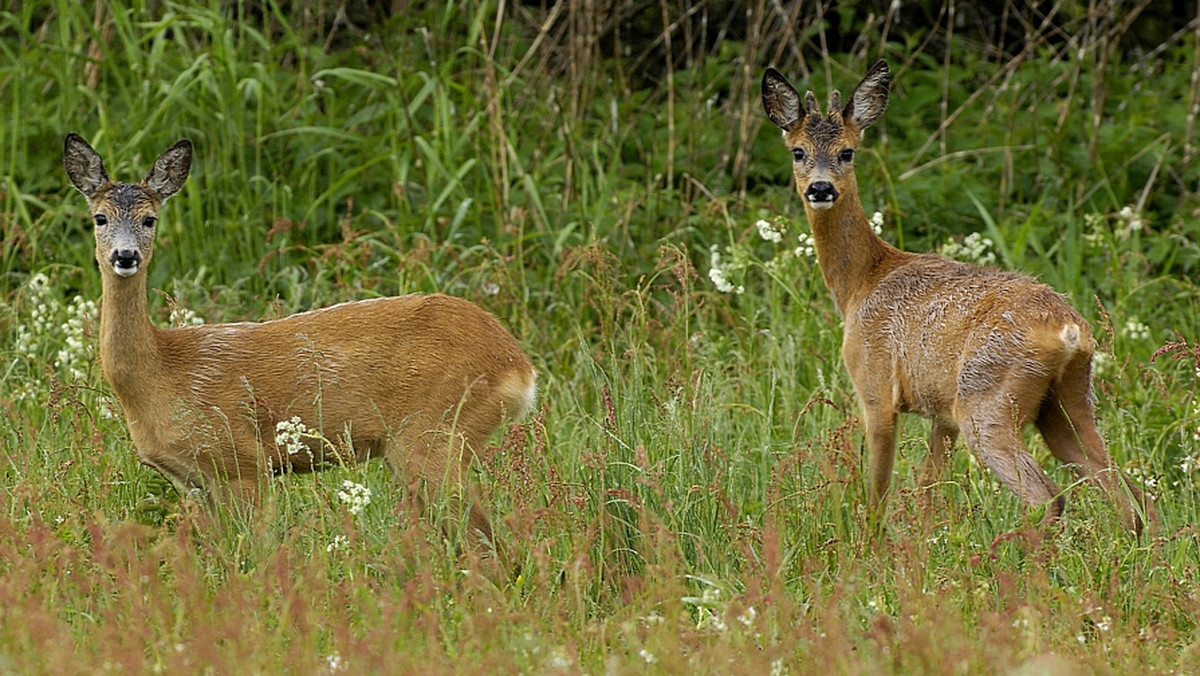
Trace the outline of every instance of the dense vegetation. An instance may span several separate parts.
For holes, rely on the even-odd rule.
[[[814,664],[839,673],[1170,673],[1200,660],[1200,495],[1200,137],[1196,129],[1200,27],[1163,3],[1052,3],[1039,14],[1016,2],[985,16],[950,3],[833,2],[822,13],[811,3],[458,3],[134,2],[128,11],[61,0],[27,0],[0,13],[0,337],[0,671],[17,673],[176,672],[687,672],[808,673]],[[94,352],[100,288],[84,201],[61,171],[62,138],[73,129],[94,143],[115,178],[138,180],[167,145],[186,135],[198,148],[191,179],[164,211],[149,284],[158,325],[270,318],[338,301],[437,290],[472,299],[497,314],[525,346],[540,372],[541,409],[494,441],[476,475],[520,564],[511,578],[442,533],[379,463],[272,481],[262,510],[201,510],[138,462]],[[812,256],[786,150],[760,110],[758,80],[768,64],[819,95],[849,87],[880,56],[890,61],[896,82],[886,116],[867,135],[857,168],[864,204],[896,245],[1027,271],[1059,289],[1093,322],[1099,343],[1096,380],[1101,428],[1117,461],[1157,498],[1161,528],[1140,542],[1119,530],[1113,508],[1061,466],[1052,475],[1070,493],[1066,522],[1043,541],[1030,514],[966,453],[958,453],[930,508],[915,489],[929,425],[907,419],[884,532],[867,527],[857,402],[839,357],[840,323]],[[347,498],[346,481],[369,489],[368,504]],[[1030,446],[1048,469],[1053,463],[1038,438]]]

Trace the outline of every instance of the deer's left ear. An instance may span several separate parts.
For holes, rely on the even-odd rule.
[[[854,90],[842,112],[843,123],[860,131],[874,123],[884,112],[888,99],[891,77],[886,61],[880,59],[868,72]]]
[[[152,168],[145,178],[143,183],[157,194],[160,199],[165,200],[181,189],[189,174],[193,148],[190,140],[184,139],[179,141],[163,152],[156,160]]]

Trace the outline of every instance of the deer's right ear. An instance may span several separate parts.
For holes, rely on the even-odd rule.
[[[774,124],[785,132],[789,132],[800,126],[804,116],[804,112],[800,104],[800,96],[796,90],[779,72],[772,68],[768,68],[763,76],[762,85],[762,100],[767,116]]]
[[[187,139],[182,139],[163,152],[156,160],[152,168],[145,178],[143,183],[157,194],[160,199],[165,200],[182,188],[189,174],[193,147],[191,141]]]
[[[64,166],[69,178],[74,186],[90,200],[101,188],[111,183],[100,156],[79,134],[72,132],[67,135],[64,146]]]

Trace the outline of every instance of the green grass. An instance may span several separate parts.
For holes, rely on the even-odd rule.
[[[667,80],[662,13],[614,3],[624,34],[578,9],[548,10],[464,2],[331,29],[332,13],[288,4],[134,2],[132,12],[95,12],[81,3],[37,0],[0,13],[0,234],[0,672],[515,673],[810,673],[1005,673],[1022,666],[1091,673],[1184,673],[1199,659],[1200,514],[1200,231],[1192,132],[1186,123],[1193,36],[1181,33],[1150,53],[1120,52],[1122,26],[1096,16],[1109,33],[1084,32],[1089,16],[1063,16],[1070,46],[1042,33],[987,59],[970,38],[900,31],[823,61],[824,23],[789,32],[770,11],[754,9],[760,28],[708,43],[697,37],[700,16],[666,4],[673,51]],[[173,308],[212,322],[269,318],[349,299],[437,290],[472,299],[496,314],[526,348],[540,372],[540,409],[499,436],[475,476],[519,565],[519,577],[501,576],[436,525],[444,504],[423,515],[381,464],[273,481],[260,511],[201,511],[138,462],[96,358],[94,307],[101,297],[85,206],[60,167],[63,136],[72,129],[94,142],[115,178],[138,180],[160,150],[184,135],[197,144],[192,178],[164,212],[149,284],[155,323],[169,325]],[[807,226],[789,179],[789,155],[760,111],[757,79],[771,62],[824,99],[826,72],[847,92],[871,58],[889,57],[898,83],[882,123],[866,137],[858,172],[865,207],[883,212],[885,236],[909,250],[937,250],[978,231],[998,265],[1027,271],[1059,289],[1093,322],[1101,354],[1096,377],[1100,426],[1116,459],[1156,496],[1162,528],[1141,542],[1119,532],[1115,510],[1031,440],[1031,448],[1070,495],[1063,529],[1042,541],[1036,518],[962,451],[928,509],[916,493],[929,424],[905,419],[886,529],[874,535],[866,510],[859,408],[839,355],[841,326],[814,260],[796,249]],[[337,495],[346,480],[369,487],[372,499],[357,515]],[[737,293],[721,293],[709,277],[714,246]],[[759,238],[760,218],[786,230],[779,245]],[[863,27],[857,3],[843,3],[841,20]]]

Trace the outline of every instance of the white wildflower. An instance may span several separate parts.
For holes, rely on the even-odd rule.
[[[365,486],[346,479],[342,485],[342,489],[337,494],[338,499],[343,503],[348,505],[348,511],[353,515],[359,514],[371,501],[371,492],[369,488]]]
[[[1109,615],[1105,615],[1098,621],[1095,624],[1096,629],[1102,632],[1108,632],[1112,627],[1112,619]]]
[[[742,625],[748,629],[752,626],[757,616],[757,611],[753,606],[749,606],[737,619]]]
[[[942,244],[938,251],[944,256],[981,265],[990,265],[995,263],[996,259],[995,254],[991,249],[994,245],[993,241],[977,232],[973,232],[965,236],[961,242],[951,239]]]
[[[175,307],[171,311],[169,317],[169,321],[172,326],[178,327],[202,325],[205,323],[204,319],[194,311],[188,308]]]
[[[760,219],[755,223],[760,237],[764,240],[777,243],[782,242],[783,236],[783,232],[781,228],[764,219]]]
[[[298,416],[292,416],[289,420],[279,421],[276,425],[276,432],[275,439],[277,446],[286,450],[289,456],[298,454],[309,450],[302,437],[307,434],[308,429]]]
[[[1121,209],[1118,213],[1119,218],[1126,224],[1122,234],[1126,235],[1141,231],[1144,225],[1144,221],[1139,213],[1131,206],[1127,205]]]
[[[882,235],[882,230],[884,223],[884,215],[879,211],[875,211],[870,219],[870,224],[876,235]]]
[[[740,285],[735,285],[730,282],[727,277],[725,268],[721,267],[721,257],[717,245],[712,245],[711,250],[709,277],[720,292],[740,294],[744,292],[744,287]]]
[[[1130,317],[1121,331],[1122,335],[1132,340],[1139,341],[1150,339],[1150,330],[1147,325],[1139,321],[1137,317]]]
[[[344,535],[339,535],[335,536],[331,542],[327,545],[326,550],[328,554],[336,550],[343,548],[349,544],[348,538]]]
[[[648,664],[653,664],[658,660],[654,654],[643,648],[639,652],[639,656]]]
[[[55,366],[66,371],[71,378],[81,380],[86,378],[88,365],[91,359],[92,349],[86,335],[86,328],[95,322],[98,312],[95,302],[76,295],[67,309],[67,322],[61,326],[64,346],[56,352]]]
[[[794,252],[796,257],[812,258],[815,254],[815,239],[808,233],[801,232],[798,236],[799,246],[797,246]]]
[[[770,676],[783,676],[788,673],[786,665],[782,658],[776,658],[770,662]]]

